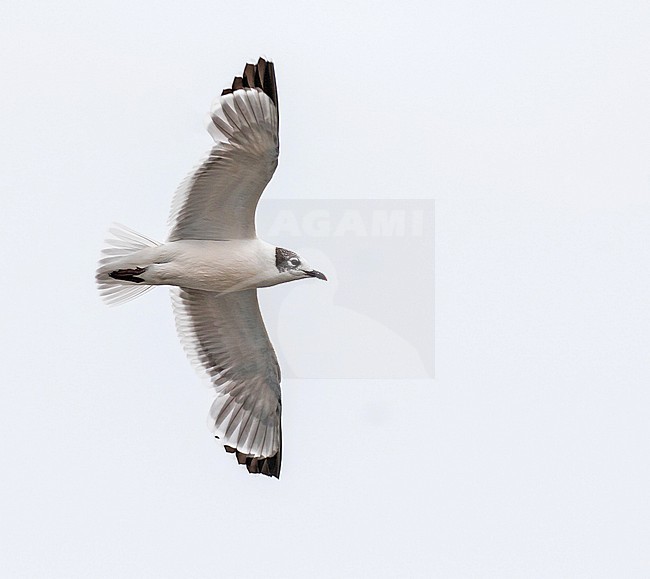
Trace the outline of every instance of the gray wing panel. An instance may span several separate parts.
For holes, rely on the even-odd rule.
[[[173,301],[179,335],[190,358],[196,366],[208,374],[217,394],[210,411],[211,422],[215,435],[221,439],[229,452],[236,452],[239,463],[245,463],[250,471],[279,477],[281,458],[281,409],[280,370],[260,313],[256,289],[223,294],[183,288],[173,288]]]
[[[277,167],[279,148],[276,117],[273,104],[265,94],[253,89],[243,89],[221,97],[221,106],[213,115],[213,119],[220,119],[220,125],[213,124],[213,128],[221,133],[222,137],[199,167],[182,183],[174,199],[170,220],[172,225],[169,241],[188,239],[219,240],[256,238],[255,223],[255,213],[258,200]]]

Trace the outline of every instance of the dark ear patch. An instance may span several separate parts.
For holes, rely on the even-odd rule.
[[[288,265],[288,261],[293,258],[298,258],[297,254],[293,251],[278,247],[276,247],[275,255],[276,257],[276,267],[280,273],[292,268]]]

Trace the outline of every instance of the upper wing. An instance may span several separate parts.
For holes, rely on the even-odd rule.
[[[259,197],[276,169],[279,150],[277,90],[273,63],[260,59],[256,65],[247,64],[242,77],[235,77],[231,88],[224,90],[217,106],[212,112],[208,130],[217,143],[203,162],[180,186],[174,198],[170,220],[172,226],[169,241],[184,239],[220,240],[255,238],[255,211]]]
[[[222,440],[228,452],[236,452],[239,463],[246,464],[249,472],[260,473],[279,478],[282,446],[281,433],[281,412],[280,369],[261,316],[255,289],[223,294],[184,288],[173,288],[173,301],[178,333],[191,360],[209,375],[217,394],[210,411],[212,426],[216,436]]]

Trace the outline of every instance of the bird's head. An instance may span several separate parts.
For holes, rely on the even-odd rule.
[[[280,273],[284,273],[293,276],[297,279],[311,277],[317,278],[323,280],[327,280],[326,276],[322,273],[312,268],[306,261],[293,251],[278,247],[277,246],[275,251],[276,261],[276,267]]]

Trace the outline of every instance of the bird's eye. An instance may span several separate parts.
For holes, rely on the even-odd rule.
[[[293,258],[289,260],[289,263],[294,267],[298,267],[296,266],[300,265],[300,261],[297,258]]]

